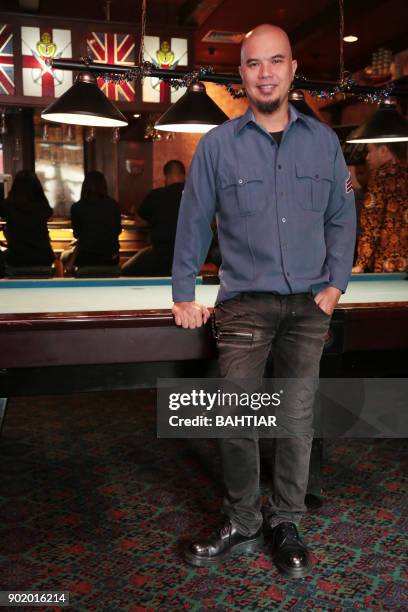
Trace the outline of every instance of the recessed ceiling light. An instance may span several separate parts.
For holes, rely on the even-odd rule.
[[[141,114],[140,116],[140,113],[137,113],[133,114],[133,117],[136,118],[140,118]]]
[[[358,41],[358,37],[354,35],[347,35],[349,36],[344,36],[343,39],[345,42],[352,43]]]

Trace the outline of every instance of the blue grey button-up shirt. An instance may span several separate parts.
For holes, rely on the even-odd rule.
[[[337,136],[328,126],[299,112],[290,104],[288,124],[279,147],[272,136],[257,123],[250,108],[243,116],[229,121],[210,131],[201,139],[191,165],[180,207],[173,265],[173,298],[175,302],[195,300],[195,279],[205,259],[212,238],[211,221],[216,214],[222,260],[218,303],[245,291],[272,292],[283,294],[315,292],[330,285],[345,291],[352,266],[356,228],[354,193],[351,188],[348,171]]]

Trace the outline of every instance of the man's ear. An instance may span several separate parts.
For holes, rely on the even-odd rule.
[[[298,64],[297,65],[297,60],[292,60],[292,74],[294,79],[297,68]]]

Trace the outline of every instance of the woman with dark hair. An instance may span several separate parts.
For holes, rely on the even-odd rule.
[[[82,187],[80,200],[71,206],[71,219],[73,234],[77,241],[75,261],[75,265],[81,266],[115,265],[119,260],[119,242],[118,237],[121,231],[121,218],[119,204],[108,195],[107,183],[103,174],[97,171],[91,171],[86,174]]]
[[[49,266],[53,263],[55,256],[52,250],[48,231],[47,222],[53,212],[44,193],[41,183],[34,172],[27,170],[21,170],[16,175],[9,194],[6,200],[0,202],[0,217],[6,221],[5,235],[7,239],[7,250],[4,254],[6,264],[13,267]]]

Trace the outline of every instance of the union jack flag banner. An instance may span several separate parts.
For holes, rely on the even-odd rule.
[[[187,39],[181,38],[160,38],[157,36],[146,36],[144,40],[144,60],[152,63],[158,68],[171,70],[188,65],[188,52]],[[145,78],[143,85],[143,102],[151,102],[174,103],[184,94],[185,88],[176,89],[170,88],[169,84],[154,78]]]
[[[6,24],[0,24],[0,95],[14,95],[15,91],[14,74],[13,45],[13,36],[11,26]]]
[[[71,30],[54,29],[47,26],[35,27],[24,27],[21,30],[23,89],[23,94],[27,96],[50,97],[58,97],[71,87],[73,80],[71,71],[55,70],[45,62],[49,59],[72,58],[71,35]]]
[[[114,33],[108,33],[92,32],[87,37],[87,43],[91,56],[95,63],[105,63],[114,64],[120,66],[131,66],[135,64],[135,38],[132,34]],[[102,79],[98,79],[98,84],[107,97],[112,100],[132,102],[135,98],[135,91],[134,84],[129,82],[106,82]]]

